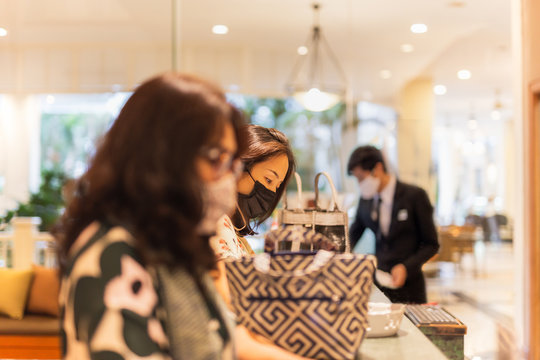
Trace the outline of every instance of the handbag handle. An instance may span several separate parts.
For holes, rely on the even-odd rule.
[[[296,210],[302,210],[303,203],[302,198],[302,181],[300,176],[296,171],[294,174],[297,187],[297,205]],[[287,196],[286,192],[285,190],[283,197],[283,207],[284,209],[288,209]]]
[[[282,278],[290,278],[294,277],[305,276],[319,271],[326,266],[335,255],[333,251],[319,250],[314,256],[312,261],[304,270],[282,271],[274,271],[270,269],[270,264],[272,257],[269,253],[263,253],[257,254],[253,259],[253,265],[256,271],[273,278],[281,277]]]
[[[324,175],[327,179],[331,188],[332,194],[333,207],[328,210],[335,211],[341,211],[338,205],[337,200],[337,192],[331,177],[330,176],[327,172],[321,172],[316,175],[315,180],[315,205],[317,209],[321,209],[320,208],[318,201],[319,197],[319,189],[318,185],[320,176]]]

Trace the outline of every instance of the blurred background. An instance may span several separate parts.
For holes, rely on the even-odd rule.
[[[6,224],[12,216],[41,216],[41,230],[46,231],[63,209],[62,186],[83,173],[101,135],[108,129],[134,88],[150,76],[172,70],[194,73],[218,83],[225,90],[230,101],[243,110],[250,122],[283,131],[292,142],[307,201],[312,196],[315,173],[329,171],[339,192],[341,205],[352,216],[359,197],[355,180],[346,175],[346,160],[355,146],[372,143],[384,152],[391,171],[404,181],[424,187],[433,202],[443,249],[427,270],[433,273],[429,299],[451,305],[469,304],[471,313],[461,313],[470,324],[490,321],[494,334],[492,343],[466,341],[467,356],[476,359],[497,357],[496,327],[504,322],[518,347],[526,343],[528,321],[522,306],[526,302],[525,265],[516,266],[526,255],[523,164],[525,157],[522,80],[528,78],[522,55],[535,30],[523,31],[528,1],[512,0],[323,0],[315,10],[311,0],[39,0],[0,0],[0,216]],[[299,92],[315,88],[335,97],[327,109],[310,110],[299,98]],[[475,315],[491,316],[479,306],[492,304],[491,319],[474,319]],[[357,252],[372,252],[368,238]],[[295,183],[289,185],[291,199],[295,198]],[[326,183],[320,191],[328,194]]]

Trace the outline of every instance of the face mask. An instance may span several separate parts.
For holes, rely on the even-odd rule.
[[[360,190],[361,192],[361,196],[362,198],[367,200],[371,199],[377,194],[380,183],[380,179],[375,177],[371,175],[368,175],[364,180],[359,183]]]
[[[243,214],[246,218],[246,220],[254,219],[263,215],[269,210],[275,198],[276,193],[266,188],[263,184],[258,181],[256,181],[252,178],[254,181],[254,187],[250,194],[246,195],[238,193],[238,204]],[[251,174],[247,173],[251,176]]]
[[[233,213],[236,203],[236,179],[233,174],[229,174],[216,181],[208,183],[204,186],[202,195],[203,199],[203,216],[197,228],[197,232],[201,235],[210,235],[214,234],[216,229],[218,220],[225,214],[229,215]]]

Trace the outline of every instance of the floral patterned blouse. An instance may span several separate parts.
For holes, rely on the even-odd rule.
[[[216,233],[217,234],[210,239],[211,244],[219,259],[234,258],[239,258],[246,256],[253,255],[254,253],[247,241],[236,233],[233,223],[229,216],[225,215],[218,221]]]
[[[69,360],[104,359],[118,360],[127,359],[143,359],[154,360],[171,359],[168,349],[168,341],[164,331],[163,319],[158,319],[161,303],[154,279],[143,265],[132,244],[133,240],[129,233],[121,227],[107,227],[94,223],[86,228],[73,245],[71,251],[71,258],[62,281],[60,293],[61,318],[64,358]]]

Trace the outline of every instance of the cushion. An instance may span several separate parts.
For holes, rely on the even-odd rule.
[[[54,268],[49,268],[33,265],[34,279],[30,288],[30,291],[26,309],[28,313],[49,315],[57,317],[59,314],[59,305],[58,301],[59,289],[59,278],[58,269]]]
[[[21,319],[23,318],[28,295],[33,275],[32,269],[23,270],[9,269],[0,269],[0,313],[15,319]]]

